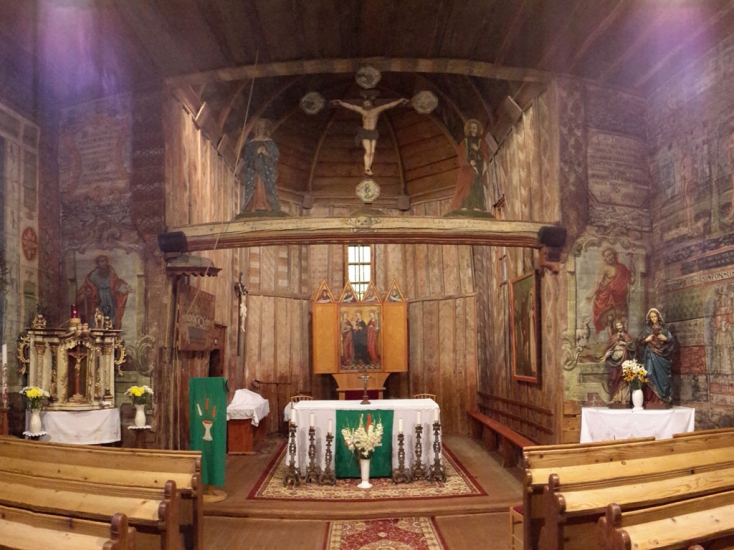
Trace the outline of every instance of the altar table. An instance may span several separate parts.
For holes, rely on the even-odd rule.
[[[674,407],[667,409],[647,409],[640,411],[634,411],[630,409],[611,409],[604,407],[584,407],[582,413],[580,439],[581,443],[610,440],[619,440],[653,436],[657,439],[671,438],[675,433],[693,432],[695,427],[695,409],[687,407]]]
[[[404,437],[405,467],[409,468],[413,465],[415,434],[415,427],[419,413],[421,414],[422,436],[422,463],[432,464],[434,459],[432,446],[434,441],[433,428],[434,417],[440,418],[440,410],[438,405],[433,399],[386,399],[373,401],[368,405],[361,405],[360,401],[330,400],[306,400],[293,404],[292,408],[294,412],[298,428],[296,434],[297,449],[296,463],[303,474],[309,462],[308,454],[310,418],[314,414],[315,444],[317,461],[324,467],[326,436],[330,419],[332,424],[332,432],[335,437],[332,443],[332,453],[336,454],[334,446],[338,429],[336,421],[337,411],[357,411],[367,413],[383,410],[393,412],[392,437],[390,441],[383,440],[382,445],[389,448],[393,467],[397,467],[398,463],[397,451],[399,424],[402,419]],[[338,470],[336,477],[340,477]],[[332,469],[334,464],[332,459]]]
[[[120,408],[108,408],[95,410],[79,411],[44,411],[40,413],[43,429],[47,433],[39,440],[57,443],[82,444],[105,444],[120,441],[121,437]],[[30,411],[28,411],[26,417],[26,429],[29,429]]]

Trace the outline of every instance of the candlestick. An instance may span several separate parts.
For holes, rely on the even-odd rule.
[[[314,415],[312,412],[310,415],[310,427],[314,427]]]
[[[328,421],[328,427],[327,432],[328,434],[332,434],[332,421],[330,418]]]
[[[403,419],[401,418],[399,418],[398,425],[398,431],[399,433],[403,433]]]
[[[421,413],[419,410],[417,413],[417,420],[416,422],[419,426],[421,423]]]

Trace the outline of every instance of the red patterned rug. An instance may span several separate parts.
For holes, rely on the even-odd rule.
[[[449,449],[444,444],[443,451],[443,462],[447,475],[447,482],[418,481],[410,483],[394,484],[390,478],[371,478],[372,489],[365,490],[358,488],[359,479],[345,478],[337,479],[335,486],[303,483],[296,487],[284,486],[283,481],[286,471],[286,445],[277,451],[265,472],[248,495],[248,499],[334,501],[345,500],[384,500],[425,499],[479,496],[485,496],[486,492],[481,487],[465,469]]]
[[[438,529],[432,518],[421,517],[380,519],[364,521],[359,520],[330,522],[324,550],[446,550]]]

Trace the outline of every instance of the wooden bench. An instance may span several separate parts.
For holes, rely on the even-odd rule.
[[[566,465],[549,476],[548,484],[544,487],[543,506],[543,523],[539,547],[544,550],[561,549],[583,549],[594,536],[595,526],[609,503],[617,503],[624,511],[640,509],[726,491],[734,489],[734,433],[705,434],[695,437],[631,443],[620,447],[607,446],[605,459],[594,464]]]
[[[485,443],[486,449],[490,451],[499,450],[501,457],[503,467],[509,467],[518,465],[522,450],[526,447],[538,445],[537,443],[518,433],[508,427],[478,411],[468,411],[467,413],[471,421],[473,439],[482,439]],[[485,428],[488,432],[489,438],[485,441],[484,436]]]
[[[92,494],[114,495],[119,498],[133,499],[124,502],[132,505],[136,499],[145,501],[144,515],[128,514],[129,523],[138,528],[138,549],[150,546],[151,526],[151,504],[147,501],[162,503],[167,499],[171,501],[164,506],[167,516],[164,530],[160,519],[156,519],[161,543],[169,544],[168,540],[176,539],[176,549],[180,544],[178,533],[183,534],[186,548],[203,548],[203,496],[200,481],[201,458],[199,452],[177,451],[163,451],[144,449],[124,449],[105,447],[59,444],[29,441],[11,438],[0,438],[0,473],[17,476],[13,480],[33,478],[37,484],[43,482],[73,492],[82,490]],[[173,533],[175,529],[177,536],[160,538],[163,533]],[[175,494],[165,495],[166,487],[175,490]]]
[[[645,441],[654,441],[653,437],[620,441],[608,441],[577,444],[563,444],[526,447],[523,452],[523,466],[525,470],[523,498],[524,534],[525,548],[538,548],[543,520],[543,493],[550,475],[557,472],[562,472],[564,468],[589,464],[596,464],[607,460],[615,448],[629,445],[636,442]]]
[[[715,543],[717,548],[731,548],[734,544],[734,490],[685,500],[670,504],[623,512],[620,506],[614,503],[608,505],[604,516],[599,519],[597,530],[598,549],[611,550],[685,549],[695,545]]]
[[[38,550],[42,549],[65,550],[136,550],[136,532],[134,528],[129,527],[127,517],[123,514],[115,513],[109,523],[94,522],[56,515],[42,514],[0,505],[0,548],[14,550]]]

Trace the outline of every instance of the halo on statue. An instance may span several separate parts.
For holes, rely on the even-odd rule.
[[[355,82],[361,87],[365,89],[370,89],[375,87],[379,82],[381,78],[381,74],[378,69],[370,65],[367,65],[360,68],[355,75]]]
[[[372,204],[380,195],[380,187],[372,178],[365,178],[356,186],[356,195],[366,204]]]

